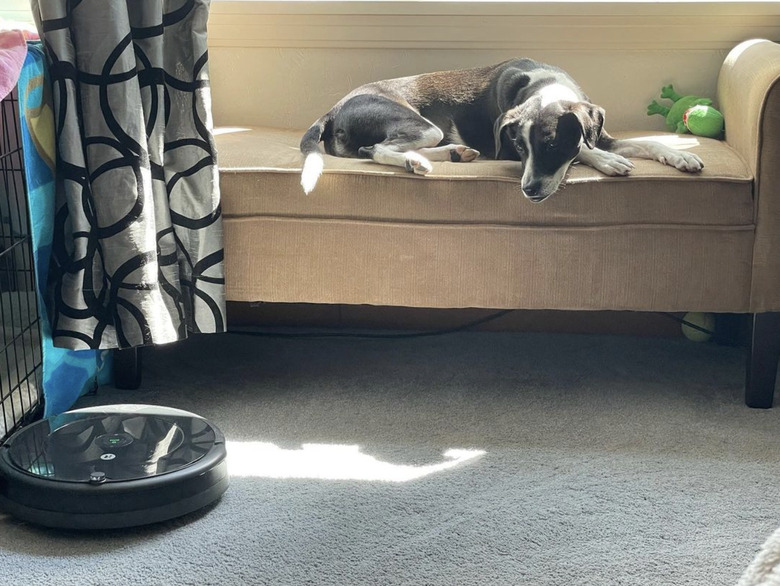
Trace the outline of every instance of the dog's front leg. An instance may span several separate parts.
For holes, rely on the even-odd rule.
[[[583,146],[575,161],[586,165],[595,169],[608,176],[624,176],[629,174],[634,167],[633,163],[622,155],[596,148],[591,149]]]
[[[620,140],[612,140],[609,151],[627,157],[634,157],[655,160],[667,165],[672,166],[681,171],[697,173],[703,169],[704,164],[700,157],[693,153],[682,151],[654,141],[644,140],[624,139]]]

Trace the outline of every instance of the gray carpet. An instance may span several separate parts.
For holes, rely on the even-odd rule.
[[[580,335],[464,333],[444,337],[403,340],[290,340],[249,338],[232,335],[206,336],[147,354],[143,388],[132,393],[105,389],[82,404],[121,402],[157,403],[194,411],[217,423],[230,441],[231,487],[215,507],[176,521],[128,531],[82,534],[39,529],[0,515],[0,582],[15,585],[167,584],[370,585],[734,585],[769,535],[780,526],[780,410],[750,410],[742,404],[743,351],[683,340]]]

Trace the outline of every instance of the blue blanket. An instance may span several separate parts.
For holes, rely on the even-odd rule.
[[[55,133],[53,106],[43,50],[39,42],[29,42],[27,56],[18,82],[20,118],[31,227],[43,354],[43,393],[45,404],[45,416],[58,414],[70,408],[81,395],[111,381],[111,350],[69,350],[53,347],[50,321],[46,303],[47,281],[53,230],[55,203]]]

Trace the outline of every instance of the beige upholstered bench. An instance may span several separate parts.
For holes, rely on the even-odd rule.
[[[610,132],[616,136],[649,138],[697,153],[706,162],[703,173],[693,176],[651,161],[638,160],[630,177],[610,178],[582,165],[573,167],[562,190],[541,204],[533,204],[521,194],[517,162],[481,160],[469,163],[434,163],[434,171],[424,178],[368,161],[325,157],[325,171],[314,193],[305,197],[300,186],[301,156],[297,146],[304,129],[220,128],[216,130],[224,220],[227,291],[228,300],[455,308],[675,311],[698,311],[753,314],[745,399],[750,406],[771,407],[780,342],[780,244],[780,45],[764,41],[745,43],[732,52],[722,66],[716,101],[728,122],[726,141],[657,132]]]

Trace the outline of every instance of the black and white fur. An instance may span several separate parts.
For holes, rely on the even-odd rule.
[[[603,130],[605,111],[593,104],[569,75],[559,68],[527,59],[514,59],[493,66],[431,73],[370,83],[353,90],[308,129],[299,146],[305,158],[301,183],[306,194],[313,190],[324,166],[318,145],[322,141],[328,154],[343,157],[371,158],[378,163],[401,166],[416,174],[425,175],[432,170],[431,161],[471,161],[480,156],[522,162],[522,190],[530,201],[541,202],[558,190],[570,165],[577,161],[610,176],[628,175],[634,166],[627,157],[653,159],[687,172],[699,172],[704,164],[698,156],[651,141],[617,140]]]

